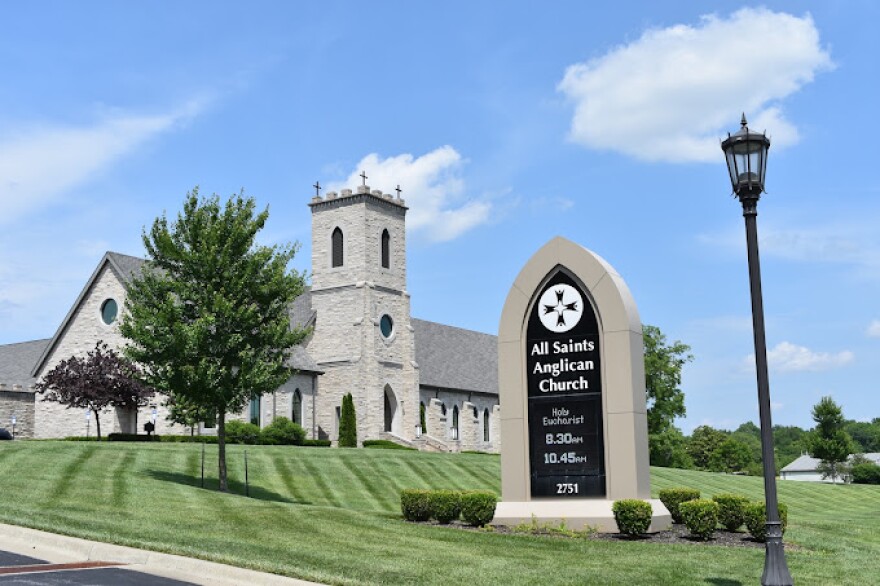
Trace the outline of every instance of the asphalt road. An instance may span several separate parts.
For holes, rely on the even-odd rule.
[[[45,561],[0,550],[0,586],[14,585],[19,586],[192,586],[191,582],[184,582],[125,569],[117,566],[109,567],[76,567],[90,564],[51,564]]]

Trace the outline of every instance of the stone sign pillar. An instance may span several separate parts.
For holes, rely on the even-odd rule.
[[[501,409],[501,438],[502,498],[497,507],[493,524],[510,525],[531,521],[564,523],[575,530],[589,526],[608,532],[617,530],[611,507],[616,499],[642,499],[650,502],[654,511],[650,531],[666,530],[672,522],[669,513],[659,500],[650,500],[650,487],[642,327],[636,306],[623,279],[600,257],[567,239],[556,237],[539,250],[526,264],[514,282],[504,306],[499,329],[499,394]]]

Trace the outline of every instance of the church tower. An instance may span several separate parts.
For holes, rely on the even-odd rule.
[[[418,377],[415,355],[413,329],[410,323],[410,298],[406,288],[406,250],[405,217],[407,209],[403,200],[362,185],[354,192],[348,189],[313,198],[309,205],[312,212],[312,271],[311,304],[316,314],[314,334],[308,344],[308,352],[325,373],[319,380],[317,418],[324,436],[336,440],[338,436],[338,419],[343,395],[352,392],[357,418],[358,440],[378,439],[389,433],[407,439],[413,438],[418,420]]]

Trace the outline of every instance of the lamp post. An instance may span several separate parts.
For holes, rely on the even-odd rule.
[[[749,130],[744,113],[741,122],[742,128],[722,142],[733,191],[742,204],[745,222],[751,295],[761,434],[766,513],[766,532],[765,563],[761,584],[765,586],[791,586],[793,582],[785,560],[778,506],[775,475],[775,463],[772,432],[767,365],[765,334],[756,220],[757,204],[764,187],[767,156],[771,140],[763,133],[759,134]]]

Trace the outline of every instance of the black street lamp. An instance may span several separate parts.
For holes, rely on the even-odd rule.
[[[765,586],[791,586],[793,582],[785,560],[781,525],[779,517],[775,475],[775,464],[770,407],[765,335],[756,221],[758,200],[763,192],[767,157],[770,141],[764,133],[759,134],[749,130],[744,113],[740,131],[724,140],[721,145],[725,155],[733,190],[742,204],[745,221],[751,296],[760,419],[766,511],[766,536],[765,563],[761,584]]]

